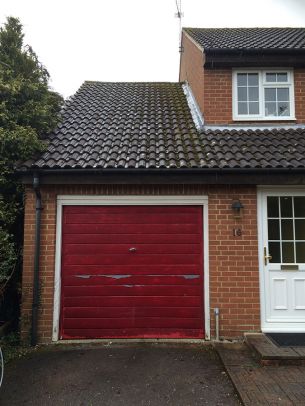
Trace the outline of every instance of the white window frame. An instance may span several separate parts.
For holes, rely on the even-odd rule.
[[[232,95],[233,117],[233,121],[280,121],[295,120],[295,109],[294,86],[294,78],[293,69],[273,68],[275,69],[250,69],[232,69]],[[259,80],[259,114],[255,115],[238,115],[237,81],[237,73],[257,73]],[[289,88],[290,104],[290,116],[265,116],[264,110],[265,112],[264,87],[283,88]],[[287,73],[287,82],[266,82],[266,73]]]

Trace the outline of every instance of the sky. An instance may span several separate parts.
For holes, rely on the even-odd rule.
[[[51,75],[51,87],[66,97],[72,95],[85,80],[114,81],[177,81],[179,66],[179,20],[175,18],[176,8],[176,0],[5,0],[1,0],[0,9],[0,25],[4,23],[7,16],[19,17],[23,25],[25,34],[25,43],[31,45],[36,53]],[[274,26],[305,27],[305,0],[182,0],[182,25],[186,27],[261,27]]]

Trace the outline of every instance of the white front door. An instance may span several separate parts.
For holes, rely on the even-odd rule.
[[[305,191],[294,192],[282,192],[264,191],[259,194],[259,203],[260,245],[261,299],[262,331],[267,332],[305,332]]]

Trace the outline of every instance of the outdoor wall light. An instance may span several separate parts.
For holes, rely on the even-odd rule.
[[[234,215],[234,218],[238,219],[242,217],[242,215],[244,207],[240,200],[234,200],[232,203],[231,207],[233,211]]]

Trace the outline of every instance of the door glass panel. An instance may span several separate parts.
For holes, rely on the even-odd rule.
[[[305,263],[305,242],[296,242],[296,262],[301,263]]]
[[[269,253],[273,258],[268,262],[273,263],[305,263],[305,196],[282,196],[278,197],[272,196],[267,196],[268,234],[268,243]]]
[[[292,197],[282,197],[280,198],[281,212],[281,217],[292,217]]]
[[[279,220],[268,220],[268,239],[271,240],[279,240],[280,238],[280,233]]]
[[[272,257],[269,262],[274,263],[281,263],[280,243],[281,242],[269,242],[269,247],[268,245],[269,251],[269,255],[273,256]]]
[[[279,242],[269,242],[269,255],[273,256],[272,257],[269,262],[276,264],[281,262],[281,247]]]
[[[298,240],[305,240],[305,219],[296,219],[295,222],[295,239]]]
[[[285,263],[293,263],[295,262],[294,257],[294,243],[292,242],[283,242],[282,245],[282,262]]]
[[[273,217],[278,218],[279,216],[279,198],[277,197],[273,197],[269,196],[267,199],[268,217]]]
[[[284,240],[292,240],[294,239],[293,226],[293,220],[282,220],[281,223],[281,239]]]
[[[305,197],[302,197],[298,196],[294,198],[294,203],[295,217],[304,217],[305,219]]]

